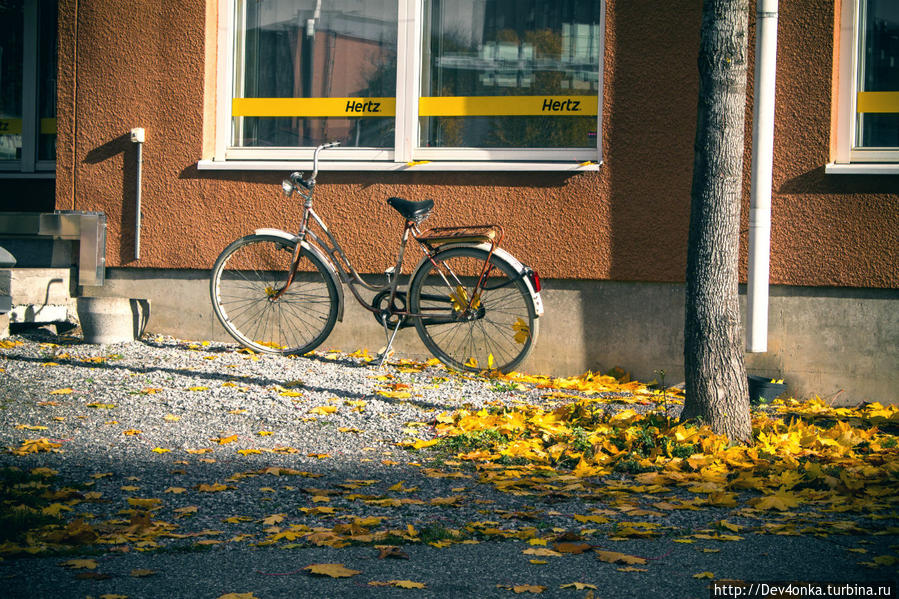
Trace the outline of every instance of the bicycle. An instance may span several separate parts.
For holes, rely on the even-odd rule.
[[[496,225],[418,229],[434,208],[433,200],[413,201],[392,197],[386,201],[406,220],[395,265],[385,270],[386,284],[373,286],[358,273],[335,237],[312,207],[320,152],[340,142],[318,145],[313,156],[313,173],[307,180],[297,171],[282,182],[282,192],[289,198],[294,192],[304,200],[302,220],[297,235],[276,229],[260,229],[229,244],[218,257],[212,269],[210,292],[215,314],[227,332],[243,346],[263,353],[306,354],[322,344],[344,312],[343,285],[383,326],[388,342],[379,359],[382,366],[399,329],[414,326],[428,350],[448,367],[459,371],[512,370],[529,354],[538,336],[538,319],[543,313],[539,275],[500,247],[504,230]],[[411,235],[424,254],[404,287],[399,284],[405,250]],[[370,302],[363,298],[357,286],[376,293]]]

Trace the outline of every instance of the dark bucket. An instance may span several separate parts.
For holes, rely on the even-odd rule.
[[[771,382],[771,378],[754,375],[748,375],[749,396],[751,404],[768,403],[787,390],[786,384]]]

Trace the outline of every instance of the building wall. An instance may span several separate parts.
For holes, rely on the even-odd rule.
[[[381,248],[380,240],[394,238],[402,225],[382,200],[390,195],[438,201],[433,223],[499,222],[508,228],[508,248],[550,278],[681,281],[684,270],[697,90],[696,57],[700,3],[608,1],[604,105],[605,163],[598,172],[577,174],[427,173],[322,173],[316,205],[346,242],[364,270],[377,271],[389,264],[393,246]],[[109,217],[108,264],[112,266],[207,268],[227,241],[261,226],[295,229],[299,205],[280,196],[276,185],[284,173],[198,172],[196,162],[208,155],[208,103],[214,99],[211,52],[214,0],[170,3],[62,0],[60,8],[60,133],[57,196],[58,209],[103,210]],[[835,7],[827,0],[784,2],[780,14],[771,270],[771,283],[813,286],[898,287],[899,201],[896,177],[825,176],[823,166],[829,161]],[[133,261],[134,148],[126,136],[131,127],[144,127],[142,256],[139,263]]]
[[[696,67],[701,3],[608,0],[602,115],[604,164],[594,173],[320,173],[316,207],[342,241],[361,272],[377,272],[390,265],[402,222],[383,200],[392,194],[414,200],[433,198],[438,206],[428,224],[501,223],[506,229],[506,248],[561,286],[603,282],[681,283],[684,276],[698,85]],[[217,1],[197,0],[168,3],[60,0],[59,136],[56,209],[100,210],[108,214],[107,265],[130,269],[208,269],[226,243],[261,226],[296,230],[300,205],[280,195],[281,172],[197,171],[197,160],[211,157],[215,97]],[[831,0],[797,0],[780,5],[771,261],[772,285],[830,288],[899,289],[899,176],[825,176],[824,165],[830,161],[834,79],[835,3]],[[127,136],[132,127],[144,127],[141,259],[134,261],[135,151]],[[745,280],[749,193],[747,140],[741,269]],[[598,364],[596,342],[583,345],[577,365]],[[681,363],[680,352],[666,350],[670,364]],[[608,331],[595,331],[603,341],[617,338]],[[747,117],[751,117],[751,92],[747,101]],[[789,359],[778,367],[790,371]]]

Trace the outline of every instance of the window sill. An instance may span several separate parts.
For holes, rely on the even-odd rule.
[[[590,162],[579,163],[575,162],[519,162],[433,161],[424,161],[409,163],[361,161],[319,161],[319,171],[378,171],[411,172],[460,171],[472,172],[479,171],[585,172],[598,171],[602,163]],[[201,160],[196,164],[199,171],[278,171],[311,170],[313,166],[312,161],[269,161],[235,160],[223,161]]]
[[[889,163],[858,163],[844,164],[830,163],[825,166],[825,173],[832,175],[899,175],[899,163],[887,164]]]

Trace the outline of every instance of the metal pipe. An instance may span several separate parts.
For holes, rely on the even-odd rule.
[[[135,231],[134,254],[134,261],[140,260],[141,209],[142,148],[145,138],[145,132],[143,128],[136,128],[131,130],[131,141],[136,144],[136,182],[135,205]]]
[[[749,245],[747,303],[746,351],[753,353],[767,352],[769,281],[772,177],[776,68],[778,0],[757,0],[757,14],[751,180],[751,197],[749,221]]]

